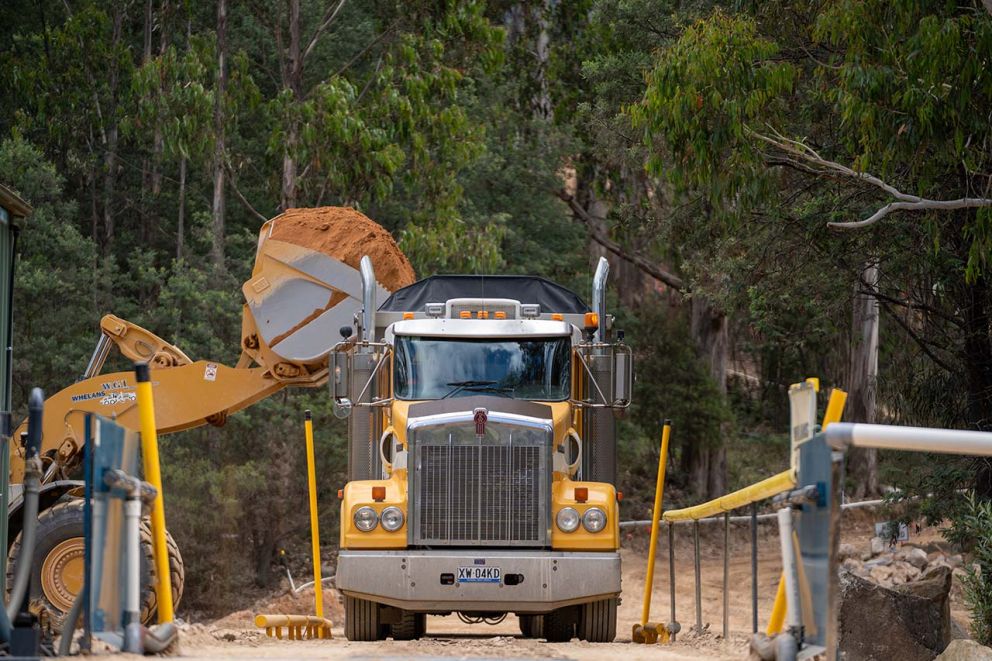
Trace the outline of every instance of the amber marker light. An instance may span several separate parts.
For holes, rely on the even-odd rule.
[[[599,317],[598,313],[594,312],[586,312],[584,316],[584,327],[587,329],[593,329],[599,327]]]
[[[472,314],[471,311],[461,311],[460,314],[460,318],[464,319],[468,319],[472,318]]]
[[[551,319],[555,321],[562,321],[565,319],[564,318],[563,314],[559,313],[552,313],[551,315]]]
[[[496,311],[494,314],[495,319],[506,319],[506,313],[502,311]]]
[[[489,317],[489,312],[484,310],[477,312],[477,318],[482,319],[488,319]]]
[[[405,321],[406,320],[414,319],[414,312],[404,312],[402,317]]]
[[[585,503],[588,499],[588,487],[576,487],[574,490],[574,498],[576,502],[581,503]]]
[[[386,496],[386,488],[383,486],[373,486],[372,489],[372,499],[376,502],[381,502],[385,500]]]

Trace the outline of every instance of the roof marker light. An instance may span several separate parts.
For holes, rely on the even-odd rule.
[[[472,315],[471,311],[464,310],[460,312],[460,318],[464,319],[468,319],[472,318]]]
[[[559,313],[552,313],[551,318],[552,320],[557,321],[562,321],[565,319],[564,318],[563,314]]]

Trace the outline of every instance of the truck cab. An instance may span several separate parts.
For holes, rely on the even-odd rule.
[[[363,309],[331,354],[329,383],[336,414],[349,418],[349,481],[342,491],[340,545],[336,583],[346,600],[346,634],[350,640],[411,639],[424,634],[427,615],[457,613],[468,622],[496,622],[509,613],[518,615],[523,635],[560,642],[576,637],[593,642],[610,642],[615,636],[620,573],[615,417],[629,405],[632,379],[631,353],[605,311],[606,260],[601,260],[595,274],[591,308],[570,290],[542,278],[522,276],[433,276],[397,291],[377,307],[374,268],[368,259],[362,261]]]

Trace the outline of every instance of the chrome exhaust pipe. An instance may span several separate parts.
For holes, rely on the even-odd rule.
[[[366,342],[374,342],[375,335],[376,280],[371,260],[367,255],[360,259],[360,270],[362,285],[363,297],[362,340]]]
[[[609,264],[605,257],[600,257],[594,276],[593,282],[592,299],[592,309],[598,314],[599,322],[599,326],[595,335],[596,342],[605,342],[607,318],[606,311],[606,284],[610,269]]]

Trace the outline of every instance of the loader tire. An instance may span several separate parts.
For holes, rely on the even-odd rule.
[[[569,642],[574,636],[575,631],[574,610],[570,608],[563,608],[545,614],[541,617],[543,622],[541,635],[549,643]]]
[[[32,569],[30,603],[44,608],[54,626],[59,628],[82,585],[84,565],[83,553],[84,501],[78,498],[56,504],[39,515],[36,532],[36,545],[32,561]],[[141,525],[142,547],[141,571],[143,587],[141,619],[144,624],[153,624],[158,610],[152,578],[154,572],[148,520],[143,520]],[[173,600],[177,605],[182,595],[184,580],[183,562],[175,542],[167,532]],[[20,533],[15,539],[8,554],[7,589],[11,589],[19,560],[22,538]]]
[[[579,607],[579,616],[577,626],[577,637],[582,640],[594,643],[608,643],[614,641],[616,634],[617,598],[601,600],[584,604]]]
[[[371,641],[384,640],[388,625],[381,624],[379,614],[379,605],[372,601],[346,596],[345,601],[345,634],[347,639],[351,641]]]
[[[390,625],[392,638],[397,641],[412,640],[416,640],[423,636],[426,630],[426,614],[404,611],[401,617],[401,621]]]

